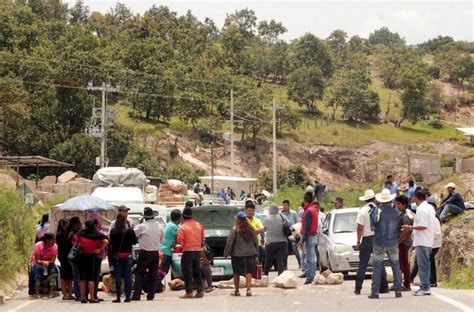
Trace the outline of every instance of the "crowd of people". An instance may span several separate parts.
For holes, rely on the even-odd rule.
[[[107,233],[103,229],[100,215],[94,214],[82,224],[79,216],[60,220],[55,235],[51,233],[47,214],[43,217],[37,228],[37,238],[31,262],[30,294],[40,298],[40,287],[48,287],[50,297],[56,296],[58,269],[55,263],[57,257],[60,263],[61,288],[64,300],[75,300],[84,303],[100,303],[97,293],[102,260],[107,257],[115,278],[116,298],[113,303],[136,301],[141,299],[142,291],[146,290],[146,300],[154,300],[159,280],[170,271],[173,250],[179,245],[182,251],[181,266],[185,287],[183,299],[202,298],[205,292],[212,292],[212,258],[206,245],[204,227],[193,218],[192,202],[188,202],[183,210],[176,209],[171,211],[169,220],[164,229],[156,219],[154,211],[148,207],[144,209],[140,223],[135,225],[128,218],[129,207],[120,206],[115,220],[111,223]],[[413,295],[429,295],[431,287],[437,287],[435,256],[441,246],[441,223],[446,221],[448,214],[460,214],[464,209],[464,203],[453,182],[446,185],[449,195],[437,206],[437,200],[428,190],[418,187],[411,181],[401,191],[390,175],[379,194],[367,189],[359,199],[366,204],[357,213],[357,244],[355,248],[359,251],[359,265],[355,281],[355,294],[360,296],[369,260],[373,256],[372,284],[370,298],[379,298],[379,294],[395,291],[395,297],[401,297],[403,291],[410,291],[414,276],[420,275],[420,288]],[[275,205],[270,206],[268,216],[261,221],[255,214],[255,203],[251,200],[245,201],[245,208],[235,216],[235,224],[226,241],[223,257],[230,257],[234,274],[234,287],[233,296],[240,296],[240,276],[246,276],[246,296],[251,296],[251,278],[267,275],[273,266],[279,275],[288,268],[288,256],[294,253],[306,285],[312,283],[318,267],[318,245],[325,217],[324,210],[317,199],[324,195],[324,188],[320,186],[306,191],[299,212],[291,208],[289,200],[282,201],[282,209]],[[393,287],[389,290],[384,263],[385,256],[389,258],[394,280]],[[335,209],[344,209],[344,199],[337,196],[332,202]],[[416,255],[414,266],[410,271],[410,255],[414,251]],[[133,256],[133,246],[138,243],[138,257]],[[132,268],[136,280],[132,291]]]

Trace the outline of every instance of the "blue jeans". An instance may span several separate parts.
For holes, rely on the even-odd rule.
[[[126,298],[131,298],[131,286],[132,272],[133,260],[132,256],[124,258],[119,258],[114,264],[115,283],[117,299],[122,295],[121,284],[123,278],[124,280],[124,290]]]
[[[307,277],[307,281],[312,282],[315,276],[316,270],[316,254],[315,249],[317,242],[317,237],[316,235],[314,236],[308,236],[305,241],[304,244],[305,257]]]
[[[363,237],[360,245],[359,252],[359,264],[355,281],[355,290],[360,291],[362,287],[370,258],[373,252],[373,236],[366,236],[368,237]],[[388,290],[388,285],[386,277],[386,273],[385,266],[382,266],[381,277],[381,284],[380,289],[383,291]]]
[[[163,271],[167,274],[169,271],[171,264],[172,260],[172,256],[164,255],[163,260],[160,267],[162,271]]]
[[[393,287],[396,293],[401,292],[402,286],[402,277],[400,269],[399,260],[399,252],[398,245],[391,247],[383,247],[374,245],[373,253],[374,253],[373,265],[372,284],[372,294],[378,295],[380,292],[382,270],[384,266],[383,262],[385,253],[388,255],[392,270],[393,274],[394,283]]]
[[[74,294],[76,298],[81,298],[80,287],[80,276],[79,269],[77,265],[72,264],[73,278],[73,282]]]
[[[418,266],[420,277],[420,289],[425,291],[429,291],[430,289],[430,266],[431,268],[430,259],[431,247],[420,246],[416,246],[416,259]]]
[[[301,264],[301,259],[299,250],[297,246],[297,242],[294,240],[292,241],[291,242],[291,246],[294,254],[297,260],[299,266],[301,269],[302,262]]]
[[[446,204],[442,210],[440,215],[440,219],[444,221],[447,217],[449,213],[451,213],[455,215],[457,215],[463,212],[464,210],[460,207],[456,205],[452,204]]]

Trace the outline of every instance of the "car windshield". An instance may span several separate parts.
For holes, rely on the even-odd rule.
[[[357,212],[352,212],[350,213],[340,213],[335,215],[335,217],[333,229],[333,233],[347,233],[356,232],[357,228],[357,224],[356,220],[357,216]]]

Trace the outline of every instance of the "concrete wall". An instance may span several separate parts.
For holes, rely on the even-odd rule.
[[[469,173],[474,173],[474,157],[472,157],[470,158],[464,159],[462,160],[461,171],[462,173],[471,172]]]
[[[441,180],[441,156],[437,155],[421,154],[410,154],[410,170],[411,174],[423,176],[423,182],[429,184],[435,183]]]

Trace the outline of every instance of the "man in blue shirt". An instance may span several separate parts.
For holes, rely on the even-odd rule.
[[[412,201],[417,187],[414,180],[412,179],[410,179],[408,183],[408,188],[407,193],[406,195],[408,199],[408,203],[411,204]]]
[[[461,213],[465,210],[465,206],[463,197],[455,190],[456,186],[453,182],[447,184],[446,187],[449,194],[443,201],[439,207],[441,211],[440,218],[443,223],[446,222],[447,217],[450,212],[454,215],[457,215]]]
[[[397,299],[402,297],[401,291],[402,287],[401,283],[402,279],[399,262],[398,236],[399,228],[399,214],[393,205],[393,201],[396,195],[390,194],[389,189],[385,189],[380,193],[376,194],[376,201],[380,203],[379,209],[381,209],[380,218],[375,222],[374,234],[373,263],[372,286],[372,291],[368,298],[373,299],[378,299],[380,290],[381,278],[384,256],[386,254],[388,255],[393,273],[394,281],[394,288]]]
[[[387,175],[385,184],[383,188],[381,189],[387,188],[387,185],[389,189],[391,194],[394,195],[399,195],[399,188],[397,183],[393,181],[393,176],[391,175]]]

